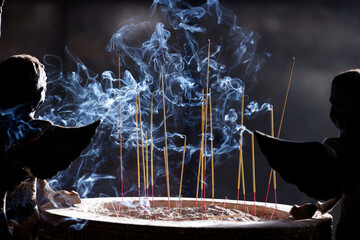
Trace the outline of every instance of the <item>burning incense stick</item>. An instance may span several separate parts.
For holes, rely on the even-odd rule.
[[[137,154],[137,164],[138,180],[138,185],[139,201],[139,208],[140,206],[140,170],[139,157],[140,159],[139,153],[139,149],[138,126],[138,116],[137,97],[135,97],[135,107],[136,129],[136,138]]]
[[[122,203],[123,201],[123,176],[122,151],[122,130],[121,107],[121,83],[120,72],[121,74],[120,67],[121,67],[120,62],[120,51],[118,51],[118,68],[119,86],[119,136],[120,154],[120,167],[121,183],[121,187]]]
[[[255,159],[254,142],[254,133],[251,134],[252,148],[252,168],[253,172],[252,170],[253,178],[253,186],[254,202],[254,216],[256,216],[256,189],[255,172]]]
[[[153,129],[153,94],[151,94],[151,106],[150,123],[150,139],[151,137],[150,145],[150,149],[151,169],[151,179],[152,193],[152,197],[153,207],[154,205],[154,191],[153,187],[154,183],[153,174],[153,133],[152,135]]]
[[[179,202],[180,200],[182,188],[183,173],[184,169],[185,154],[186,152],[186,145],[187,137],[184,135],[183,134],[184,138],[184,147],[183,154],[182,163],[181,174],[180,181],[179,196]]]
[[[212,120],[212,111],[211,94],[211,90],[210,88],[209,98],[209,102],[210,120],[210,134],[211,152],[211,162],[212,170],[211,168],[212,174],[212,198],[214,202],[214,163],[213,146],[213,137]]]
[[[146,180],[145,161],[144,146],[143,137],[142,120],[141,109],[140,94],[138,94],[138,101],[139,119],[140,130],[141,144],[142,158],[143,172],[144,190],[144,194],[146,198]]]

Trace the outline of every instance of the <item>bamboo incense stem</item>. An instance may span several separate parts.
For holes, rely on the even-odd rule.
[[[143,169],[143,173],[144,189],[144,194],[146,198],[146,178],[145,159],[144,146],[143,135],[142,120],[141,109],[140,94],[138,94],[138,100],[139,118],[140,132],[141,142],[142,160]]]
[[[168,163],[167,155],[168,157],[168,155],[166,151],[166,149],[164,146],[164,154],[165,166],[166,182],[167,189],[168,205],[169,215],[169,219],[171,222],[170,205],[170,195],[169,180]]]
[[[256,216],[256,186],[255,169],[255,159],[254,142],[254,134],[253,132],[251,136],[252,146],[252,168],[253,182],[253,186],[254,202],[254,216]]]
[[[284,101],[282,113],[279,126],[277,137],[278,139],[280,136],[280,134],[282,126],[284,116],[286,107],[287,100],[290,87],[292,77],[295,61],[295,57],[293,57],[291,67],[288,83],[287,89]]]
[[[242,154],[241,141],[241,137],[239,140],[239,160],[238,175],[237,191],[237,208],[238,210],[239,198],[240,187],[241,175],[241,170],[242,166],[241,165],[242,161],[241,163]]]
[[[204,134],[204,144],[203,157],[202,162],[203,160],[203,165],[202,169],[203,175],[202,185],[204,193],[203,194],[205,200],[206,196],[206,172],[207,152],[207,123],[208,109],[208,105],[209,85],[209,75],[210,55],[210,39],[208,39],[208,48],[207,67],[206,87],[206,92],[205,111],[205,122],[204,129],[205,127]]]
[[[122,202],[123,200],[123,175],[122,150],[122,122],[121,115],[122,117],[121,110],[121,81],[120,74],[121,72],[120,51],[118,51],[118,68],[119,86],[119,135],[120,153],[120,168],[121,182],[121,186]]]
[[[150,152],[151,170],[151,179],[152,193],[152,197],[153,207],[154,205],[154,194],[153,187],[154,183],[153,172],[153,94],[151,94],[151,106],[150,123]]]
[[[243,133],[241,132],[240,133],[240,138],[239,145],[240,149],[239,154],[239,160],[238,177],[238,183],[237,187],[238,191],[238,199],[236,200],[239,200],[239,196],[240,182],[241,174],[243,175],[244,173],[242,161],[243,161],[242,144]],[[244,107],[244,102],[245,88],[243,88],[242,98],[241,109],[241,127],[243,127],[243,123]],[[245,197],[244,179],[244,176],[242,176],[243,184],[243,191]],[[237,204],[237,209],[238,207],[238,202]],[[242,131],[242,129],[240,130]]]
[[[146,162],[145,167],[146,165],[146,188],[145,186],[146,191],[146,195],[148,198],[148,190],[149,186],[148,181],[148,174],[149,176],[148,171],[149,173],[148,168],[148,146],[147,131],[145,131],[145,152],[146,156],[145,158]]]
[[[184,134],[184,145],[183,154],[182,163],[181,174],[180,181],[179,196],[179,200],[180,200],[182,188],[183,175],[184,167],[185,156],[186,150],[186,144],[187,138]]]
[[[210,88],[209,98],[209,102],[210,120],[210,134],[211,152],[211,162],[212,170],[211,168],[212,176],[212,198],[214,201],[214,162],[213,145],[213,136],[212,119],[212,109],[211,94],[211,90]]]
[[[278,130],[277,137],[278,139],[280,136],[281,130],[284,116],[287,102],[288,95],[290,87],[291,81],[292,78],[295,61],[295,57],[293,57],[290,72],[289,77],[288,84],[284,101],[282,113]],[[277,206],[276,188],[276,174],[275,170],[273,174],[274,188],[275,201],[276,209],[276,217],[278,217]]]
[[[267,200],[268,200],[268,196],[271,182],[272,176],[274,172],[275,171],[271,168],[270,172],[270,176],[269,177],[267,190],[265,202],[263,213],[263,217],[265,215]],[[270,111],[270,119],[271,127],[270,125],[271,131],[271,136],[274,137],[274,120],[273,107],[271,104]]]
[[[206,127],[205,126],[204,120],[205,118],[205,112],[206,102],[204,102],[204,104],[202,112],[202,136],[201,141],[202,139],[201,146],[202,150],[201,151],[201,184],[201,194],[203,194],[204,180],[204,149],[205,137],[204,132]]]
[[[140,205],[140,168],[139,159],[140,157],[139,152],[139,148],[138,127],[138,109],[137,105],[138,101],[137,102],[137,97],[135,97],[135,107],[136,129],[136,138],[137,154],[137,166],[138,178],[138,182],[139,198],[139,207]]]
[[[199,188],[199,184],[201,172],[201,166],[203,151],[203,140],[204,136],[203,136],[204,118],[204,100],[202,100],[201,107],[201,114],[202,118],[201,123],[201,129],[202,133],[201,136],[200,151],[199,158],[198,175],[197,181],[196,194],[196,207],[197,205],[198,194]],[[203,93],[202,94],[203,96]]]

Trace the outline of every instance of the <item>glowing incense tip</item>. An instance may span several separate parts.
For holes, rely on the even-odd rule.
[[[179,196],[179,200],[180,200],[182,188],[183,175],[184,167],[185,156],[186,150],[186,145],[187,137],[184,135],[183,134],[184,138],[184,147],[183,152],[182,163],[181,174],[180,181]]]

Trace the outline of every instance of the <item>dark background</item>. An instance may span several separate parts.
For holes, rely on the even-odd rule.
[[[355,1],[261,1],[221,1],[221,3],[236,13],[239,25],[255,32],[259,36],[258,45],[259,50],[271,53],[272,57],[267,60],[259,74],[259,81],[254,90],[253,98],[266,99],[275,107],[275,126],[278,126],[289,74],[292,57],[296,57],[295,67],[281,137],[287,139],[306,141],[322,141],[325,137],[336,136],[337,131],[329,119],[329,91],[332,78],[339,72],[359,67],[360,27],[360,5]],[[7,0],[3,8],[2,35],[0,42],[0,59],[3,60],[12,54],[25,53],[31,54],[41,59],[46,54],[53,54],[63,58],[65,68],[67,64],[64,49],[66,45],[74,55],[81,59],[88,68],[98,73],[108,70],[117,70],[105,48],[113,32],[119,28],[122,22],[130,17],[147,15],[151,1],[120,1],[116,0],[96,1],[33,1]],[[278,202],[288,204],[301,204],[307,202],[317,202],[286,183],[278,177]],[[257,149],[257,179],[258,189],[257,198],[264,202],[269,171],[269,167]],[[237,198],[228,192],[234,192],[234,186],[227,183],[227,173],[219,173],[218,184],[222,185],[218,198],[228,197]],[[259,129],[268,133],[270,127],[263,125],[268,123],[269,113],[245,123],[246,127]],[[339,210],[337,206],[333,213],[336,223]],[[274,201],[272,194],[269,201]],[[228,167],[233,167],[228,162]]]

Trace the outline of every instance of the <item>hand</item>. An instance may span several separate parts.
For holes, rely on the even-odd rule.
[[[303,219],[312,218],[312,217],[315,213],[317,210],[317,206],[313,204],[308,203],[300,206],[296,205],[293,206],[289,213],[293,216],[294,219]]]

